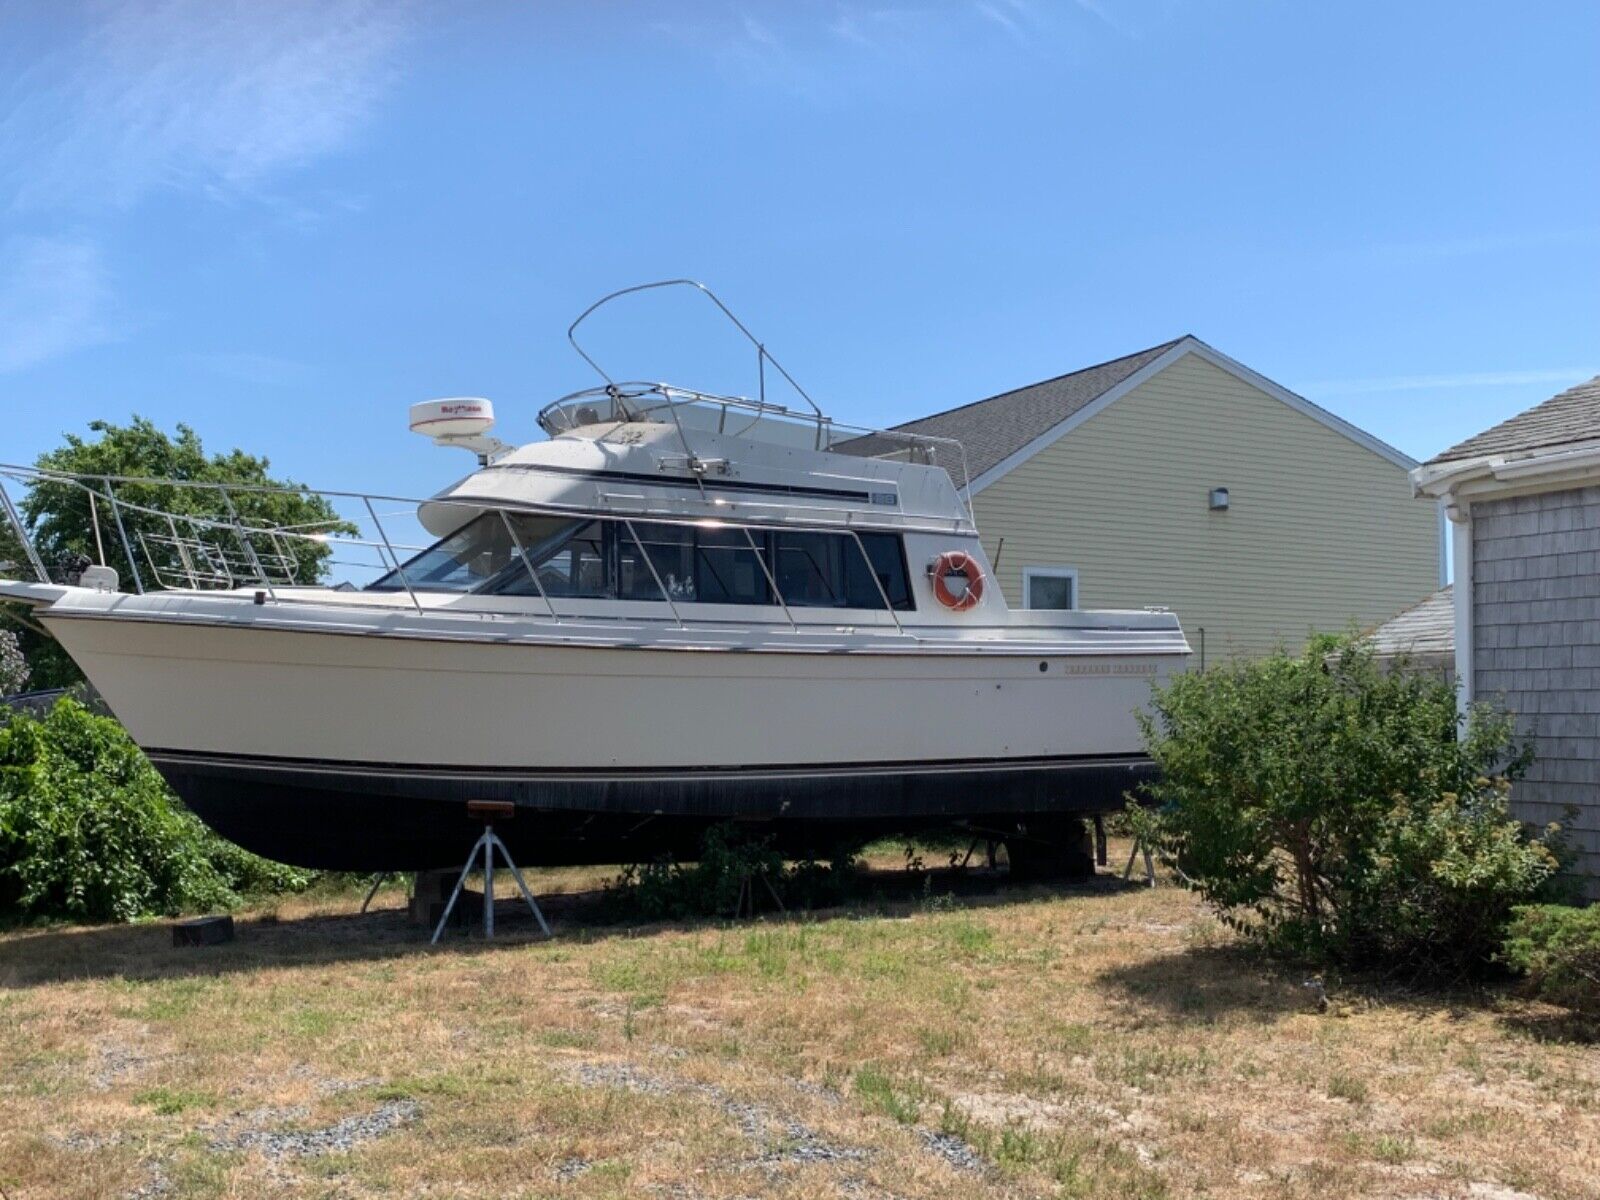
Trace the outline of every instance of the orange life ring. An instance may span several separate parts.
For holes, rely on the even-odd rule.
[[[975,607],[982,601],[986,578],[977,560],[968,553],[957,550],[943,553],[930,564],[928,571],[931,578],[936,598],[944,606],[955,611],[963,611]],[[953,576],[965,580],[965,585],[958,590],[952,587],[950,581]]]

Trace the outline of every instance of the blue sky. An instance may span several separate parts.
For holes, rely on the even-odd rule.
[[[27,461],[94,417],[188,421],[217,449],[240,444],[311,484],[426,493],[466,463],[405,433],[405,406],[436,395],[492,397],[507,439],[531,439],[539,405],[592,379],[563,338],[569,320],[600,292],[646,279],[689,274],[714,286],[835,416],[878,423],[913,417],[1191,333],[1420,458],[1600,370],[1599,7],[1592,4],[1410,4],[994,0],[952,4],[765,3],[400,5],[263,3],[4,4],[0,22],[0,461]],[[705,315],[655,299],[595,329],[598,346],[621,374],[749,390],[748,360]]]

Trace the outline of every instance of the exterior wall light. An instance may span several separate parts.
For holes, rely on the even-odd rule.
[[[1229,490],[1224,487],[1212,488],[1209,494],[1209,506],[1212,511],[1227,511],[1229,507]]]

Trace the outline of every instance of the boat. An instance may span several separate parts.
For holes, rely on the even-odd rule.
[[[585,310],[567,336],[604,382],[549,404],[537,416],[546,438],[514,447],[492,436],[493,405],[475,397],[414,405],[412,428],[476,459],[467,475],[424,499],[319,491],[351,520],[336,530],[283,529],[239,516],[255,488],[171,481],[171,487],[206,488],[208,500],[165,511],[140,502],[149,479],[69,476],[32,467],[0,467],[0,505],[27,549],[0,597],[23,602],[63,646],[185,804],[227,839],[279,861],[338,870],[427,870],[457,866],[480,831],[470,801],[511,802],[516,818],[495,828],[523,865],[692,859],[708,827],[732,821],[791,855],[824,855],[881,834],[951,827],[1009,846],[1013,863],[1081,862],[1084,816],[1114,810],[1150,771],[1136,718],[1154,683],[1183,667],[1190,649],[1171,611],[1017,611],[1006,604],[975,522],[959,443],[836,424],[704,285],[676,279],[621,290]],[[578,342],[579,325],[604,303],[659,287],[687,287],[710,300],[755,347],[758,390],[749,397],[613,379]],[[82,488],[92,511],[99,560],[63,572],[42,561],[5,483]],[[361,581],[305,578],[304,546],[370,567]],[[104,543],[121,544],[125,573],[109,565]],[[804,402],[769,400],[768,378]],[[408,543],[393,528],[404,519],[420,534]]]

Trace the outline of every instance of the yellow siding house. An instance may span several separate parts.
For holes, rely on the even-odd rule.
[[[959,439],[964,445],[978,524],[1008,603],[1021,607],[1135,608],[1163,604],[1178,613],[1198,659],[1261,654],[1280,644],[1297,649],[1310,631],[1372,626],[1430,594],[1443,583],[1442,514],[1414,500],[1408,474],[1417,464],[1407,456],[1188,335],[1145,351],[909,423],[902,428]]]

